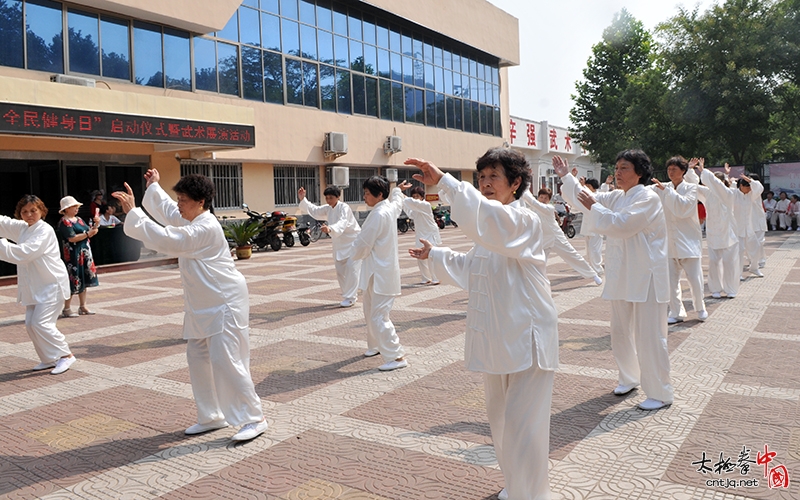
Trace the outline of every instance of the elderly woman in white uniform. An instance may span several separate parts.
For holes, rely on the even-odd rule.
[[[56,324],[63,302],[71,296],[68,274],[60,255],[59,245],[53,228],[43,220],[47,213],[46,205],[36,195],[26,195],[16,204],[15,219],[0,215],[0,259],[17,266],[18,293],[17,302],[26,307],[25,326],[41,362],[32,369],[36,371],[52,368],[51,374],[61,374],[77,360],[71,352],[63,334],[57,329]],[[8,242],[7,238],[17,243]]]
[[[763,243],[764,234],[766,230],[765,213],[762,206],[761,195],[764,189],[760,182],[742,174],[736,183],[737,187],[734,206],[734,212],[737,228],[737,235],[739,239],[740,262],[744,267],[745,257],[749,263],[748,271],[757,277],[763,277],[763,273],[758,269],[763,266],[762,259],[764,254]],[[726,173],[730,172],[729,165],[725,164]]]
[[[606,236],[606,284],[601,297],[611,301],[611,339],[612,351],[619,369],[619,386],[612,391],[618,395],[626,394],[641,385],[648,399],[638,404],[641,409],[654,410],[670,405],[674,398],[670,377],[670,367],[667,340],[667,305],[670,299],[669,289],[667,230],[663,207],[657,194],[647,187],[653,174],[649,157],[642,150],[627,150],[617,154],[615,176],[618,189],[607,193],[592,193],[582,188],[574,176],[570,175],[567,162],[559,157],[553,157],[553,167],[564,183],[562,192],[569,193],[587,208],[587,217],[583,224],[589,224],[592,231]]]
[[[705,321],[708,317],[704,299],[704,282],[701,262],[702,254],[702,234],[697,212],[697,184],[683,181],[689,167],[688,161],[680,155],[669,159],[666,163],[667,174],[671,181],[665,184],[654,178],[655,186],[651,186],[660,197],[667,222],[668,239],[669,272],[671,296],[669,308],[668,325],[684,321],[687,315],[682,299],[680,276],[683,269],[690,285],[694,308],[700,321]]]
[[[409,193],[409,197],[404,198],[403,203],[403,208],[406,213],[414,222],[414,227],[416,243],[416,247],[421,248],[424,246],[421,242],[423,239],[428,241],[435,246],[439,246],[442,244],[438,226],[435,221],[430,203],[425,200],[425,192],[424,188],[418,186],[412,188]],[[439,284],[439,280],[430,268],[428,260],[417,260],[418,264],[423,280],[421,284]]]
[[[324,191],[326,205],[318,206],[307,200],[305,188],[301,187],[298,191],[301,212],[310,214],[314,219],[327,219],[327,225],[322,227],[322,231],[330,235],[332,239],[332,247],[338,283],[342,292],[343,299],[339,306],[344,307],[351,307],[356,303],[359,278],[361,267],[361,261],[349,259],[353,252],[353,243],[361,230],[348,204],[340,201],[341,191],[337,186],[328,186]]]
[[[198,412],[198,423],[184,430],[188,436],[234,425],[243,427],[231,438],[236,441],[250,440],[263,433],[268,427],[250,375],[249,320],[248,292],[244,277],[236,268],[221,226],[215,216],[208,211],[215,193],[214,184],[205,176],[193,174],[182,177],[173,188],[177,195],[176,204],[159,185],[160,175],[156,169],[149,169],[145,175],[147,186],[142,205],[158,223],[154,222],[141,208],[136,208],[132,190],[126,183],[127,192],[117,192],[112,195],[119,200],[125,213],[124,231],[130,237],[141,240],[147,248],[178,257],[185,302],[183,337],[188,340],[187,357],[192,388]]]
[[[519,200],[530,184],[530,167],[523,155],[508,148],[493,148],[477,161],[479,192],[469,182],[460,182],[423,159],[408,159],[405,164],[417,166],[423,173],[413,176],[427,185],[436,185],[449,201],[460,228],[475,244],[469,252],[461,253],[423,241],[424,247],[408,250],[417,259],[431,259],[431,265],[441,279],[469,291],[466,331],[465,361],[468,370],[483,372],[487,413],[496,455],[505,479],[506,488],[499,497],[514,500],[541,500],[550,498],[548,473],[549,429],[554,372],[558,365],[557,313],[546,274],[546,263],[540,218]]]

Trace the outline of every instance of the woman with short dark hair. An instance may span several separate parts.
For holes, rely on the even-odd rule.
[[[406,213],[414,222],[414,227],[416,247],[420,248],[424,246],[421,242],[423,239],[428,241],[435,246],[439,246],[442,244],[438,226],[437,226],[430,203],[425,200],[425,189],[419,186],[415,186],[410,189],[408,197],[404,197],[403,202],[403,208]],[[431,270],[427,260],[417,260],[422,280],[420,284],[427,285],[439,285],[439,280],[435,273]]]

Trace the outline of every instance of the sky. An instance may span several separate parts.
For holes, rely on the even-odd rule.
[[[601,41],[603,31],[611,24],[614,14],[625,8],[651,32],[656,25],[676,15],[680,6],[690,10],[699,6],[701,13],[718,2],[711,0],[487,0],[491,3],[517,18],[519,22],[520,52],[520,65],[509,68],[510,113],[515,116],[535,121],[547,121],[552,125],[567,127],[572,125],[569,119],[569,112],[573,105],[570,95],[575,94],[575,83],[583,78],[582,72],[592,54],[592,46]]]

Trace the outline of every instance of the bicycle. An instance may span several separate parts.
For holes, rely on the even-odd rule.
[[[318,221],[316,221],[308,227],[308,235],[311,242],[316,242],[321,236],[323,234],[321,230],[322,226],[326,223]]]

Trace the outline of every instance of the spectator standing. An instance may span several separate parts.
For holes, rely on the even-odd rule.
[[[71,196],[66,196],[60,200],[60,212],[62,216],[56,228],[62,244],[62,256],[68,271],[71,290],[71,296],[65,300],[62,316],[71,318],[80,315],[91,315],[95,313],[86,307],[86,294],[87,288],[98,286],[98,278],[89,240],[97,233],[99,222],[99,210],[93,214],[93,225],[86,224],[77,214],[81,203]],[[77,313],[70,308],[73,295],[78,295],[80,305]]]

